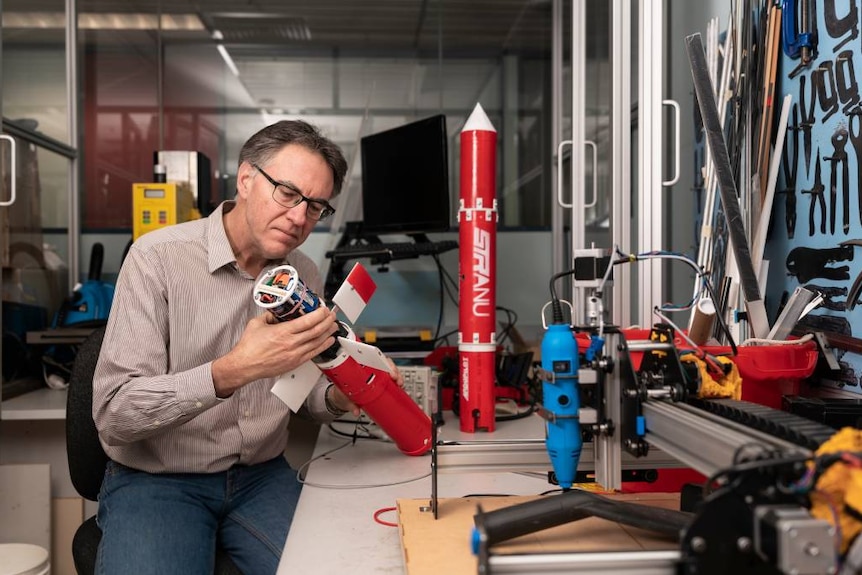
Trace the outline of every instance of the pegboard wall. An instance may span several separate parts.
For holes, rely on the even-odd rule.
[[[793,100],[765,255],[770,263],[766,294],[769,317],[774,321],[783,302],[800,285],[819,290],[826,298],[824,303],[803,320],[806,327],[848,337],[852,345],[856,337],[862,350],[862,180],[859,169],[862,152],[862,106],[860,100],[859,80],[862,76],[862,38],[860,34],[860,0],[820,0],[808,3],[812,8],[810,24],[813,57],[806,66],[798,55],[787,55],[801,39],[798,30],[801,2],[784,2],[783,10],[795,10],[797,31],[784,26],[776,92],[781,97],[790,94]],[[855,351],[836,350],[841,370],[828,384],[861,393],[862,355]],[[789,22],[787,13],[782,22]]]

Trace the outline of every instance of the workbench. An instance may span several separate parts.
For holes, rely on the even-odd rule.
[[[350,573],[355,575],[405,572],[399,530],[376,522],[373,515],[381,509],[395,508],[398,499],[431,498],[430,454],[414,457],[403,455],[392,443],[363,439],[353,443],[350,439],[337,435],[324,426],[320,432],[302,492],[278,570],[278,575],[298,573]],[[530,474],[473,472],[440,474],[438,478],[439,497],[458,498],[468,495],[505,494],[534,495],[553,488],[542,474]],[[440,437],[447,439],[512,439],[541,436],[543,421],[534,415],[525,419],[500,423],[494,433],[461,434],[456,420],[450,420],[440,428]],[[380,519],[392,523],[399,522],[395,510],[380,514]],[[352,426],[337,424],[337,429],[350,430]]]
[[[311,462],[306,468],[305,482],[277,574],[350,572],[355,575],[389,573],[422,573],[424,560],[406,565],[404,543],[416,546],[415,531],[406,537],[402,529],[378,523],[373,516],[378,512],[380,520],[394,524],[404,523],[395,508],[400,506],[402,514],[409,507],[410,521],[415,521],[418,509],[426,530],[434,519],[428,507],[431,491],[431,456],[410,457],[404,455],[391,443],[365,439],[354,442],[323,427],[320,432]],[[474,471],[438,473],[438,519],[431,529],[439,534],[452,528],[463,532],[463,544],[459,553],[465,556],[470,534],[468,505],[475,500],[483,500],[492,508],[505,504],[501,496],[535,496],[555,488],[544,473],[483,472]],[[439,439],[447,441],[485,440],[492,441],[543,438],[543,420],[534,415],[528,418],[498,423],[495,433],[462,434],[454,417],[439,429]],[[444,569],[438,572],[475,572],[462,566],[476,564],[468,557],[459,556],[456,563],[460,568],[451,571]],[[337,424],[336,429],[350,431],[352,426]],[[429,532],[429,546],[436,535]],[[515,497],[513,503],[524,499]]]

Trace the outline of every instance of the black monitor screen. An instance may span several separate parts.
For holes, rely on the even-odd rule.
[[[444,114],[432,117],[361,138],[363,218],[362,231],[372,233],[418,233],[447,231],[450,226],[450,207],[446,124]]]

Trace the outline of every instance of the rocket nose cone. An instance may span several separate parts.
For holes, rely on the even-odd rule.
[[[462,132],[479,130],[496,132],[496,130],[484,111],[480,103],[477,103],[473,111],[467,120],[462,130]]]

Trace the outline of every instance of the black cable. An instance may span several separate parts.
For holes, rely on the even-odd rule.
[[[333,424],[335,422],[327,424],[331,432],[337,435],[348,438],[353,439],[354,443],[359,439],[377,440],[380,441],[381,439],[370,434],[365,435],[361,435],[356,432],[360,426],[356,425],[352,433],[345,432],[337,429]]]
[[[720,327],[727,337],[732,351],[732,356],[738,356],[738,350],[732,333],[724,320],[723,314],[721,310],[718,310],[716,314]],[[713,302],[717,302],[710,280],[706,275],[704,278],[704,285],[710,298]]]
[[[441,331],[444,314],[444,307],[445,301],[444,294],[445,288],[443,272],[443,267],[437,254],[433,254],[433,258],[438,268],[439,288],[439,309],[437,325],[434,340],[436,341]]]
[[[563,319],[562,306],[559,298],[558,298],[555,286],[555,282],[559,279],[568,275],[574,275],[575,270],[571,269],[553,275],[549,281],[549,289],[552,299],[551,303],[552,311],[552,322],[556,324],[560,324],[564,323]]]
[[[439,268],[442,271],[445,278],[449,282],[445,284],[446,286],[446,292],[457,309],[459,302],[457,297],[452,293],[452,289],[454,289],[456,294],[459,290],[458,284],[442,264]]]
[[[436,348],[438,342],[442,340],[447,340],[448,337],[449,336],[458,332],[457,328],[438,336],[435,340],[434,344]]]
[[[512,421],[522,419],[530,416],[535,413],[536,407],[534,404],[529,406],[526,410],[514,414],[504,415],[499,415],[495,417],[495,422],[501,422]]]
[[[507,316],[507,324],[501,329],[500,336],[497,341],[498,345],[502,345],[504,341],[508,338],[517,321],[518,317],[515,311],[501,306],[496,306],[496,310],[505,312]]]

